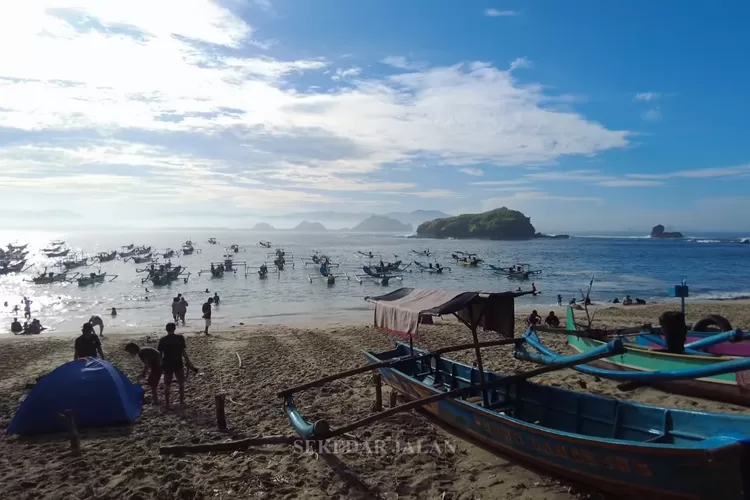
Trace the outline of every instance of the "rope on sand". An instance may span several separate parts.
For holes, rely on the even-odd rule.
[[[235,354],[238,360],[238,368],[241,369],[242,367],[242,360],[238,352],[235,352]]]

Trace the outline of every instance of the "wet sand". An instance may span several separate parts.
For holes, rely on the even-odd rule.
[[[0,443],[0,492],[13,499],[214,499],[379,498],[560,500],[611,498],[540,472],[489,451],[454,430],[443,427],[419,412],[408,412],[356,431],[349,445],[360,449],[330,457],[311,454],[287,445],[259,447],[243,452],[178,456],[159,456],[160,445],[221,442],[246,436],[292,434],[276,391],[363,364],[361,349],[387,350],[395,339],[366,325],[302,329],[279,326],[229,327],[205,338],[194,328],[183,329],[191,357],[204,375],[189,378],[186,406],[168,411],[147,401],[140,419],[130,427],[82,432],[82,456],[72,457],[65,436],[24,439],[4,437]],[[0,428],[5,431],[25,392],[25,385],[72,358],[71,338],[9,338],[0,343]],[[374,399],[371,374],[364,374],[304,392],[296,399],[303,415],[313,420],[324,417],[335,427],[369,415]],[[663,393],[647,387],[624,393],[613,383],[566,370],[537,377],[536,382],[679,408],[750,413],[740,407]],[[597,326],[633,326],[650,322],[656,324],[658,315],[675,304],[606,308],[597,312]],[[112,335],[104,338],[105,355],[133,380],[142,367],[122,349],[133,338],[143,345],[155,346],[161,332],[134,335]],[[750,328],[750,308],[743,302],[715,302],[689,305],[689,321],[709,313],[723,314],[738,328]],[[429,348],[469,342],[468,331],[456,323],[449,322],[424,328],[415,344]],[[499,372],[512,372],[532,367],[511,357],[509,348],[485,349],[485,365]],[[228,432],[216,431],[214,395],[221,392],[227,395]],[[470,363],[474,356],[467,350],[451,356]],[[561,338],[547,341],[556,349],[566,349]],[[521,316],[517,318],[517,333],[524,331]],[[494,334],[482,333],[482,340],[496,338]],[[365,453],[365,442],[373,453]]]

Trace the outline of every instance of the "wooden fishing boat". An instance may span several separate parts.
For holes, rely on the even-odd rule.
[[[264,248],[271,248],[272,244],[271,242],[261,240],[260,242],[259,240],[259,245]]]
[[[404,276],[397,274],[392,274],[391,271],[381,271],[369,266],[363,266],[362,268],[365,274],[354,274],[356,280],[360,283],[366,280],[372,280],[378,282],[380,285],[385,286],[389,285],[390,280],[397,280],[402,281]]]
[[[517,263],[508,267],[502,267],[491,265],[489,265],[490,269],[497,274],[501,274],[510,279],[515,279],[526,280],[533,276],[541,274],[543,270],[534,270],[530,264],[524,263]]]
[[[650,385],[668,392],[700,397],[742,405],[750,407],[750,358],[737,358],[717,356],[678,354],[652,350],[638,345],[633,342],[625,342],[625,350],[622,354],[584,366],[573,367],[579,372],[616,381]],[[525,334],[526,344],[538,351],[541,355],[532,354],[521,349],[515,353],[517,358],[537,362],[543,364],[553,362],[562,356],[543,345],[534,332],[531,330]],[[601,346],[603,341],[584,336],[569,326],[575,324],[571,308],[568,309],[568,324],[571,333],[567,335],[568,344],[577,352],[582,353],[588,352]],[[737,333],[730,332],[718,335],[728,337]]]
[[[85,286],[92,285],[98,283],[103,283],[108,276],[112,277],[107,281],[111,282],[119,276],[117,275],[109,275],[106,273],[91,273],[87,276],[82,276],[77,279],[78,286]]]
[[[107,262],[112,261],[116,259],[118,254],[116,250],[111,252],[101,252],[97,254],[96,259],[100,262]]]
[[[624,345],[620,339],[604,345],[591,352],[567,357],[554,366],[543,366],[527,372],[505,375],[484,371],[480,348],[498,345],[524,343],[523,339],[511,338],[479,343],[477,328],[513,334],[513,294],[452,293],[415,289],[401,289],[389,294],[368,299],[376,303],[375,326],[413,336],[423,316],[453,314],[471,329],[474,342],[427,352],[399,342],[394,350],[383,353],[365,352],[367,366],[332,375],[279,392],[291,425],[303,439],[315,441],[332,439],[405,411],[421,407],[429,414],[503,453],[517,457],[542,469],[622,495],[667,499],[744,499],[744,471],[749,464],[746,436],[750,434],[750,417],[669,409],[621,401],[612,398],[531,383],[526,380],[536,375],[621,353]],[[378,380],[383,380],[411,401],[335,429],[325,420],[310,422],[301,415],[294,402],[295,393],[353,375],[378,370],[376,380],[376,409],[382,409]],[[476,367],[443,358],[445,353],[472,348],[476,351]],[[268,442],[284,442],[279,439],[266,438]]]
[[[38,285],[56,283],[61,282],[65,282],[69,281],[68,272],[57,273],[57,274],[51,272],[47,273],[45,268],[45,272],[40,273],[38,276],[33,277],[30,281],[31,282]],[[76,272],[69,278],[74,280],[79,273]]]
[[[457,251],[452,254],[452,258],[458,263],[470,267],[477,267],[483,260],[478,258],[476,254]]]
[[[750,339],[732,339],[727,341],[705,347],[704,354],[737,357],[750,357]],[[646,332],[642,335],[635,336],[635,341],[638,345],[658,350],[662,349],[666,346],[666,342],[659,328],[653,328],[651,332]],[[710,332],[688,331],[686,341],[689,345],[715,336],[717,332]],[[692,352],[691,350],[690,354],[701,354],[701,352]]]
[[[26,263],[25,259],[17,262],[12,261],[8,261],[0,262],[0,275],[6,275],[12,273],[20,273],[26,270],[32,266],[25,267]]]
[[[412,248],[411,252],[416,255],[428,257],[432,254],[431,253],[429,249],[420,251],[414,250]]]
[[[208,238],[207,243],[210,244],[214,245],[218,243],[216,238],[212,237],[210,238]]]
[[[64,257],[68,255],[70,251],[70,249],[61,249],[63,250],[57,249],[59,250],[48,251],[50,252],[45,252],[45,256],[49,258],[62,257]]]
[[[346,272],[336,274],[331,272],[327,258],[326,256],[324,261],[320,261],[321,263],[319,270],[319,275],[312,276],[314,275],[307,274],[307,278],[311,284],[315,277],[324,280],[329,286],[335,284],[337,278],[346,278],[348,281],[350,278]]]
[[[420,272],[424,273],[425,272],[430,273],[441,274],[446,270],[450,272],[451,268],[446,266],[442,266],[437,262],[433,267],[433,263],[425,264],[414,260],[414,264]]]

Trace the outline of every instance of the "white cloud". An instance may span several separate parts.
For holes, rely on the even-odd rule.
[[[532,62],[525,57],[520,57],[512,61],[510,67],[509,71],[511,72],[517,69],[523,69],[532,67]]]
[[[526,184],[530,181],[523,179],[516,179],[514,180],[508,180],[486,181],[481,181],[471,182],[470,185],[483,186],[509,186],[513,185]]]
[[[637,173],[631,174],[627,174],[626,177],[637,179],[656,179],[683,178],[711,178],[730,177],[746,175],[750,173],[750,163],[741,165],[726,167],[719,167],[684,170],[659,174],[643,174]]]
[[[459,169],[459,171],[467,175],[474,176],[482,176],[484,175],[484,171],[480,168],[476,168],[466,167],[467,168],[463,168]]]
[[[492,17],[504,17],[515,16],[519,15],[519,11],[507,10],[500,10],[492,8],[489,8],[484,11],[485,16]]]
[[[661,98],[662,94],[657,92],[641,92],[634,95],[634,100],[639,101],[653,101],[657,100]]]
[[[479,163],[518,166],[548,164],[566,156],[589,155],[629,145],[629,132],[607,128],[570,109],[552,109],[544,85],[518,82],[511,73],[479,61],[435,68],[414,64],[397,55],[383,61],[406,71],[381,78],[367,77],[358,67],[338,69],[332,77],[349,80],[347,87],[333,90],[294,85],[298,76],[324,69],[330,64],[321,59],[280,60],[257,54],[256,32],[243,20],[211,0],[104,2],[96,0],[43,0],[0,4],[0,46],[13,49],[0,51],[0,126],[13,131],[14,140],[0,150],[0,193],[7,194],[10,185],[44,195],[79,178],[88,187],[95,178],[108,186],[114,171],[138,182],[122,181],[120,196],[159,196],[176,192],[157,187],[179,178],[181,199],[210,200],[248,207],[349,202],[342,192],[413,192],[413,183],[389,182],[385,170],[425,162],[462,166],[469,170]],[[449,189],[424,191],[422,197],[450,196]],[[510,64],[513,70],[529,63],[522,57]]]
[[[603,198],[594,197],[564,196],[556,195],[541,191],[522,191],[506,197],[493,198],[482,200],[481,204],[483,210],[489,210],[503,206],[507,206],[511,208],[516,207],[520,208],[527,202],[534,202],[542,200],[548,200],[558,202],[574,202],[578,203],[585,202],[600,205],[604,203]]]
[[[642,116],[644,120],[653,122],[661,120],[663,116],[660,108],[655,108],[645,111]]]

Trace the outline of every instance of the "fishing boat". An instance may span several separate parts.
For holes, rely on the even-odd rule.
[[[78,286],[85,286],[92,285],[98,283],[103,283],[108,276],[112,277],[107,281],[110,282],[118,277],[118,275],[108,275],[107,273],[103,273],[91,273],[87,276],[82,276],[77,279]]]
[[[87,257],[83,257],[79,259],[73,258],[64,260],[59,264],[67,270],[73,269],[81,267],[86,267],[90,265]]]
[[[430,249],[418,251],[412,249],[411,252],[416,255],[428,257],[431,255]]]
[[[208,237],[207,243],[210,244],[214,245],[218,243],[216,238],[212,237],[210,237],[209,239]]]
[[[261,240],[260,242],[259,240],[259,245],[264,248],[271,248],[272,244],[271,242]]]
[[[380,285],[385,286],[389,285],[390,280],[397,280],[402,281],[403,279],[402,275],[393,274],[389,271],[378,271],[370,266],[363,266],[362,268],[365,274],[355,274],[355,279],[360,283],[366,280],[370,280],[378,282]]]
[[[477,255],[473,253],[469,253],[457,251],[452,254],[453,258],[457,263],[471,267],[477,267],[484,260],[479,259]]]
[[[192,241],[188,239],[182,246],[182,247],[181,251],[182,255],[191,255],[197,252],[197,253],[201,253],[201,250],[195,248]]]
[[[61,282],[66,282],[70,279],[75,279],[79,273],[75,273],[69,277],[69,273],[65,272],[57,273],[47,272],[46,267],[44,271],[30,280],[24,280],[38,285],[49,284]]]
[[[325,281],[329,285],[333,285],[337,278],[346,278],[348,281],[350,278],[346,272],[335,274],[331,272],[328,262],[327,258],[325,258],[320,262],[319,275],[317,276],[312,276],[309,274],[307,274],[307,278],[311,284],[314,278],[319,278]]]
[[[401,268],[402,261],[401,260],[391,263],[385,263],[381,260],[378,264],[369,266],[365,266],[377,273],[402,272],[406,270],[406,268]]]
[[[699,320],[693,325],[692,330],[687,332],[686,342],[692,344],[711,337],[720,332],[733,331],[731,323],[724,317],[717,315],[709,315]],[[688,354],[708,354],[724,356],[745,357],[750,357],[750,339],[743,340],[731,339],[733,340],[707,346],[700,350],[690,349]],[[648,347],[652,349],[663,350],[667,344],[660,328],[656,327],[635,337],[635,341],[639,345]]]
[[[498,267],[500,266],[489,265],[490,269],[497,274],[501,274],[510,279],[515,279],[526,280],[533,276],[541,274],[543,270],[534,270],[530,264],[524,263],[517,263],[508,267]]]
[[[625,342],[625,349],[622,354],[587,365],[574,366],[575,370],[590,375],[617,381],[630,383],[621,386],[625,390],[643,385],[649,385],[665,391],[742,405],[750,407],[750,358],[681,354],[653,350],[638,345],[634,342]],[[563,357],[543,344],[533,328],[524,334],[525,344],[539,353],[520,349],[514,354],[517,358],[544,364],[553,363]],[[585,353],[600,347],[605,342],[586,336],[587,332],[573,329],[575,324],[572,309],[568,307],[568,343],[576,352]],[[733,337],[743,339],[746,335],[738,330],[719,334],[701,341],[703,345],[725,341]],[[692,350],[691,344],[685,344],[686,351]]]
[[[371,251],[365,252],[361,251],[357,251],[357,254],[360,256],[365,257],[370,259],[374,258],[380,255],[375,254]]]
[[[67,249],[55,249],[51,251],[44,252],[46,257],[50,258],[63,257],[67,256],[71,250],[66,248]]]
[[[199,271],[199,275],[206,272],[210,272],[213,278],[222,278],[226,272],[236,274],[241,267],[244,271],[245,278],[248,274],[247,268],[248,269],[246,261],[233,261],[230,256],[227,255],[223,261],[219,262],[211,262],[210,269]]]
[[[162,258],[166,259],[170,259],[173,258],[178,255],[176,251],[170,248],[167,248],[163,254],[162,252]]]
[[[99,252],[95,258],[97,260],[101,263],[102,262],[107,262],[112,261],[116,259],[118,255],[117,251],[114,251],[110,252]]]
[[[8,250],[10,253],[23,252],[28,247],[28,243],[24,244],[18,245],[11,244],[7,245]]]
[[[9,261],[4,261],[0,262],[0,275],[6,275],[12,273],[20,273],[25,271],[33,265],[26,266],[26,260],[15,261],[11,260]]]
[[[148,253],[150,254],[133,256],[128,259],[124,259],[127,261],[129,260],[136,264],[141,264],[154,261],[152,254]]]
[[[168,285],[181,278],[187,284],[190,274],[185,267],[179,266],[169,269],[164,268],[164,266],[160,266],[157,270],[151,269],[146,277],[142,279],[142,283],[150,279],[154,286],[164,286]]]
[[[125,251],[119,252],[118,254],[122,259],[126,259],[136,254],[136,250],[132,248]]]
[[[414,261],[414,264],[420,272],[424,273],[425,272],[430,273],[441,274],[445,271],[451,271],[451,267],[442,266],[437,262],[434,266],[432,263],[426,264],[416,261]]]
[[[245,252],[247,250],[246,249],[236,244],[232,244],[229,248],[230,251],[234,253],[238,253],[241,251]]]

